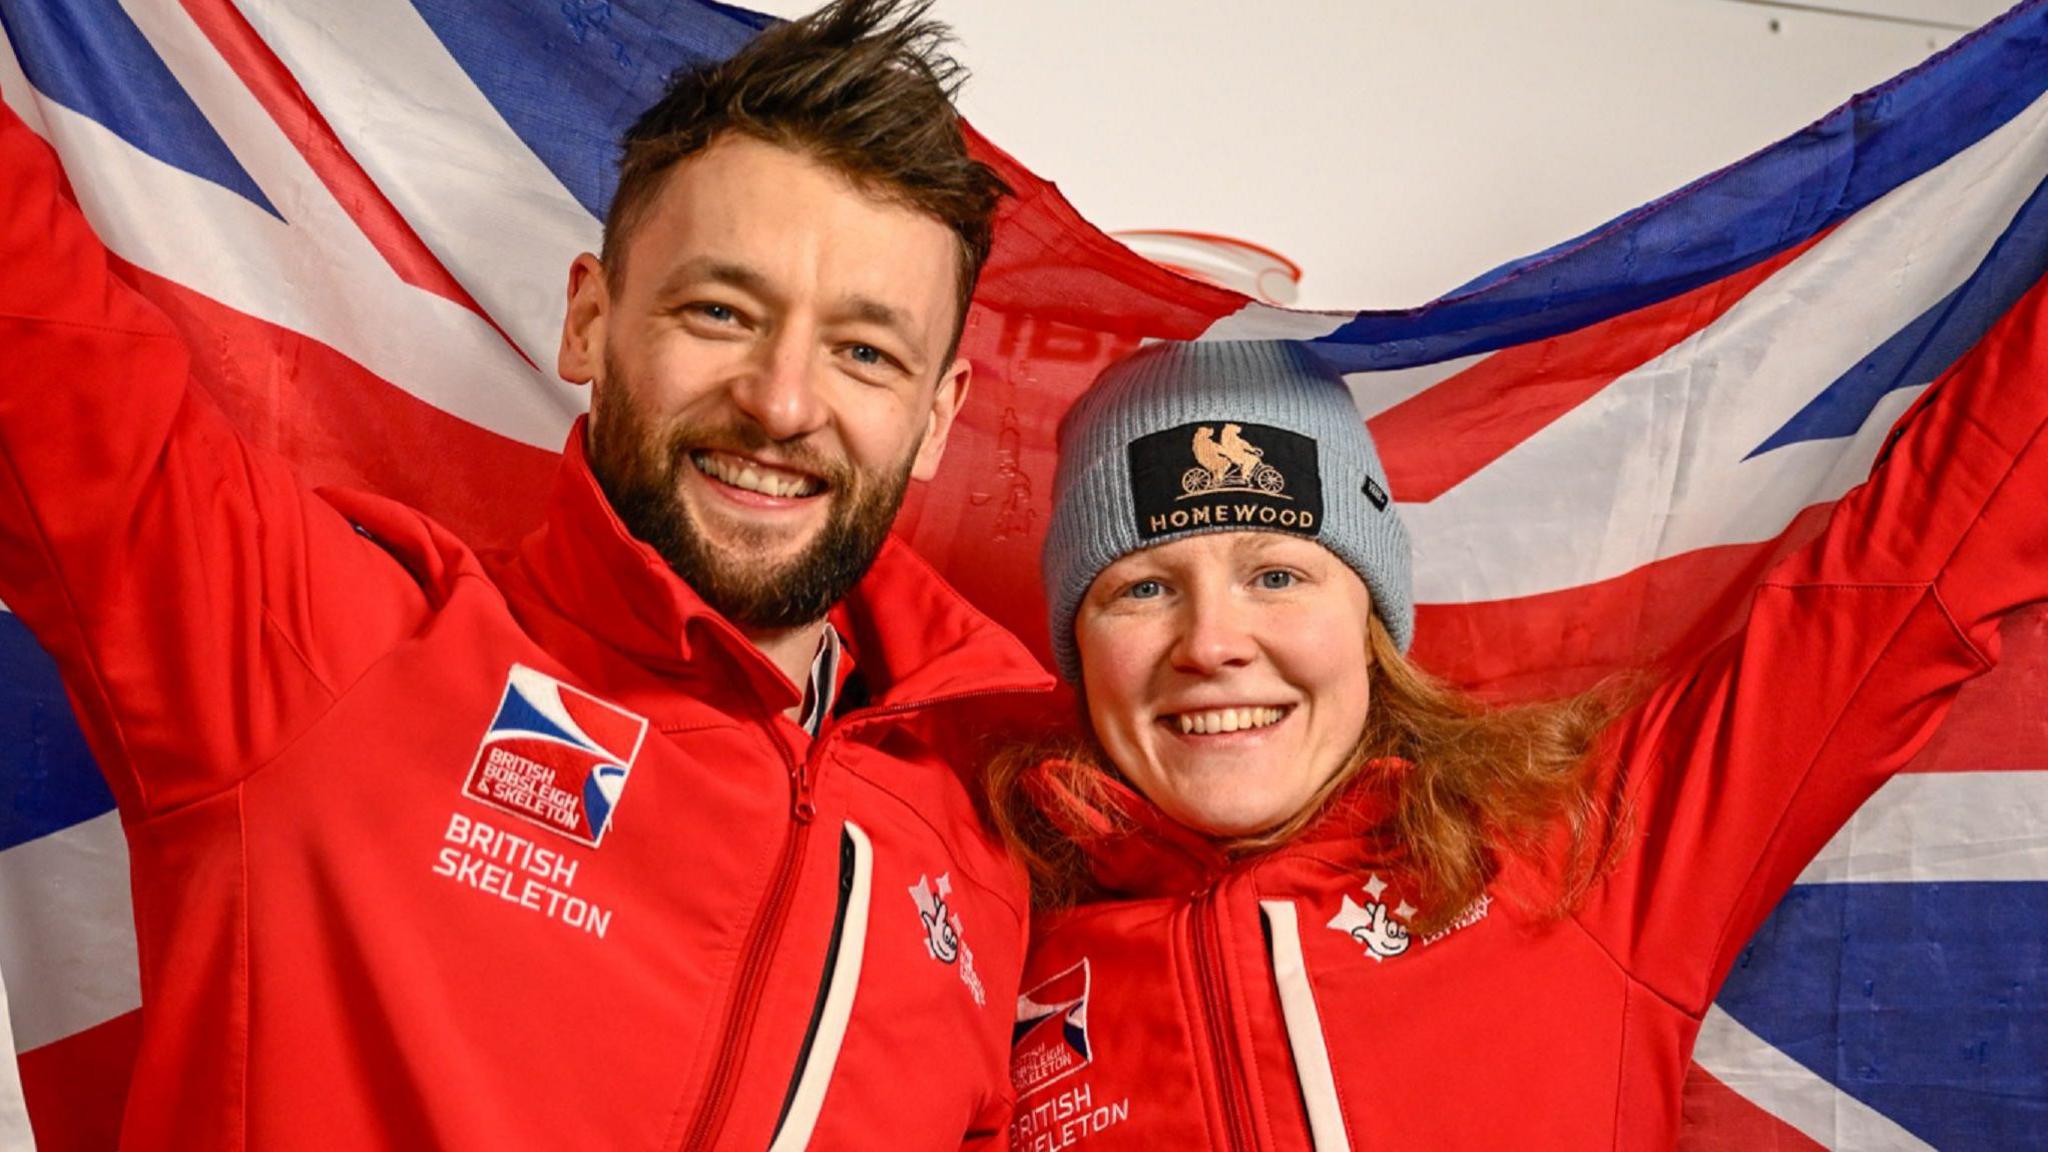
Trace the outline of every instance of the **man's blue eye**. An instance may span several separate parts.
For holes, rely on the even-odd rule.
[[[1283,590],[1293,586],[1296,582],[1294,574],[1285,570],[1275,569],[1262,572],[1257,577],[1260,587],[1269,590]]]
[[[710,319],[720,322],[727,322],[735,319],[736,314],[730,307],[716,303],[699,305],[699,310],[701,314]]]
[[[866,365],[873,365],[880,364],[883,360],[883,355],[879,350],[869,345],[855,345],[850,352],[851,356],[859,363]]]

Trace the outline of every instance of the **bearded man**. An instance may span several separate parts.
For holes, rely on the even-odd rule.
[[[949,1148],[1001,1139],[1025,900],[1019,875],[985,829],[961,775],[978,707],[1050,685],[1022,645],[974,612],[887,532],[910,480],[932,475],[969,382],[956,347],[1002,185],[966,152],[949,97],[959,75],[919,5],[850,0],[763,35],[732,60],[684,74],[629,133],[602,252],[573,262],[558,370],[592,387],[592,415],[572,430],[545,524],[512,552],[484,558],[411,509],[360,493],[306,490],[280,461],[242,440],[190,381],[186,354],[166,320],[114,278],[40,142],[0,112],[0,337],[16,381],[0,392],[0,593],[57,658],[130,837],[144,1002],[142,1047],[122,1128],[127,1148]]]

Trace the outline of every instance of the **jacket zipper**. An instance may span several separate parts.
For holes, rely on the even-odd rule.
[[[1244,1099],[1240,1074],[1244,1071],[1230,1022],[1227,980],[1221,960],[1222,943],[1216,891],[1212,889],[1195,900],[1191,910],[1191,950],[1200,981],[1203,1014],[1230,1150],[1252,1150],[1257,1144],[1251,1128],[1249,1100]]]
[[[849,820],[842,828],[838,901],[832,934],[813,1012],[778,1121],[770,1152],[791,1152],[808,1147],[837,1061],[858,990],[864,954],[872,885],[872,846],[862,828]]]
[[[711,1149],[729,1111],[734,1081],[748,1044],[763,988],[767,965],[784,926],[815,814],[808,761],[800,765],[780,735],[770,736],[784,760],[791,780],[793,830],[785,840],[773,878],[742,960],[734,996],[724,1022],[718,1058],[708,1082],[705,1099],[682,1147],[693,1152]],[[812,745],[814,755],[823,740]]]
[[[1003,688],[969,691],[873,709],[841,721],[833,730],[814,742],[801,766],[779,734],[770,738],[785,761],[792,783],[793,834],[787,839],[742,962],[737,990],[724,1023],[718,1058],[708,1082],[705,1100],[681,1146],[686,1152],[702,1152],[714,1148],[730,1106],[735,1078],[749,1039],[772,946],[780,937],[816,812],[809,766],[827,741],[860,725],[928,707],[984,696],[1023,693],[1023,689]],[[801,1058],[795,1076],[802,1076]]]
[[[778,1119],[775,1131],[779,1137],[787,1121],[816,1043],[828,996],[834,985],[846,924],[847,911],[854,885],[855,847],[850,833],[842,830],[836,910],[825,959],[814,1001],[813,1009]]]

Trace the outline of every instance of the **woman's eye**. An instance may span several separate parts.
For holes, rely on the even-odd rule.
[[[1164,592],[1163,586],[1158,580],[1143,580],[1135,583],[1128,588],[1125,594],[1132,599],[1153,599]]]
[[[1261,572],[1256,578],[1260,588],[1268,590],[1283,590],[1295,586],[1296,578],[1294,573],[1281,569],[1272,569]]]

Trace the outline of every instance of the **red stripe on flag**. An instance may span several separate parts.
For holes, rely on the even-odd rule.
[[[1540,699],[1584,690],[1613,673],[1670,666],[1688,660],[1739,626],[1757,581],[1780,559],[1818,535],[1834,505],[1829,503],[1803,509],[1780,536],[1767,542],[1705,548],[1657,561],[1608,580],[1538,595],[1505,600],[1418,606],[1413,656],[1421,666],[1462,685],[1477,687],[1490,697],[1512,700]]]
[[[1244,295],[1177,274],[1134,253],[1085,220],[1050,182],[1042,179],[969,127],[965,128],[970,153],[996,170],[1014,192],[999,209],[993,248],[976,293],[976,304],[990,311],[1029,315],[1056,324],[1092,330],[1132,348],[1140,338],[1192,339],[1251,302]]]
[[[1554,338],[1501,350],[1441,383],[1375,416],[1368,422],[1389,475],[1391,489],[1405,502],[1428,502],[1442,495],[1620,378],[1717,320],[1763,281],[1807,251],[1828,233],[1824,232],[1763,263],[1660,303]]]
[[[997,171],[1016,193],[1001,209],[993,248],[962,337],[960,351],[974,366],[971,394],[951,432],[942,468],[930,484],[913,484],[895,528],[976,606],[1031,644],[1041,659],[1049,661],[1038,555],[1050,505],[1057,423],[1102,369],[1149,338],[1192,339],[1250,302],[1240,294],[1187,279],[1145,260],[1083,220],[1057,190],[969,129],[970,150]]]
[[[395,387],[326,345],[296,332],[251,317],[165,279],[112,259],[112,266],[171,318],[190,350],[195,375],[251,443],[289,458],[306,484],[358,487],[404,502],[434,518],[476,548],[511,542],[538,524],[558,456],[474,425]]]
[[[24,1095],[38,1152],[109,1152],[118,1147],[124,1103],[141,1034],[141,1011],[131,1011],[78,1033],[19,1054],[18,1061]]]
[[[1821,1152],[1824,1146],[1727,1086],[1696,1064],[1691,1065],[1683,1087],[1680,1131],[1677,1146],[1680,1152]]]
[[[304,158],[343,209],[399,277],[407,283],[450,300],[482,317],[524,361],[533,362],[486,311],[473,299],[341,143],[334,130],[282,62],[228,0],[181,0],[184,8]]]

